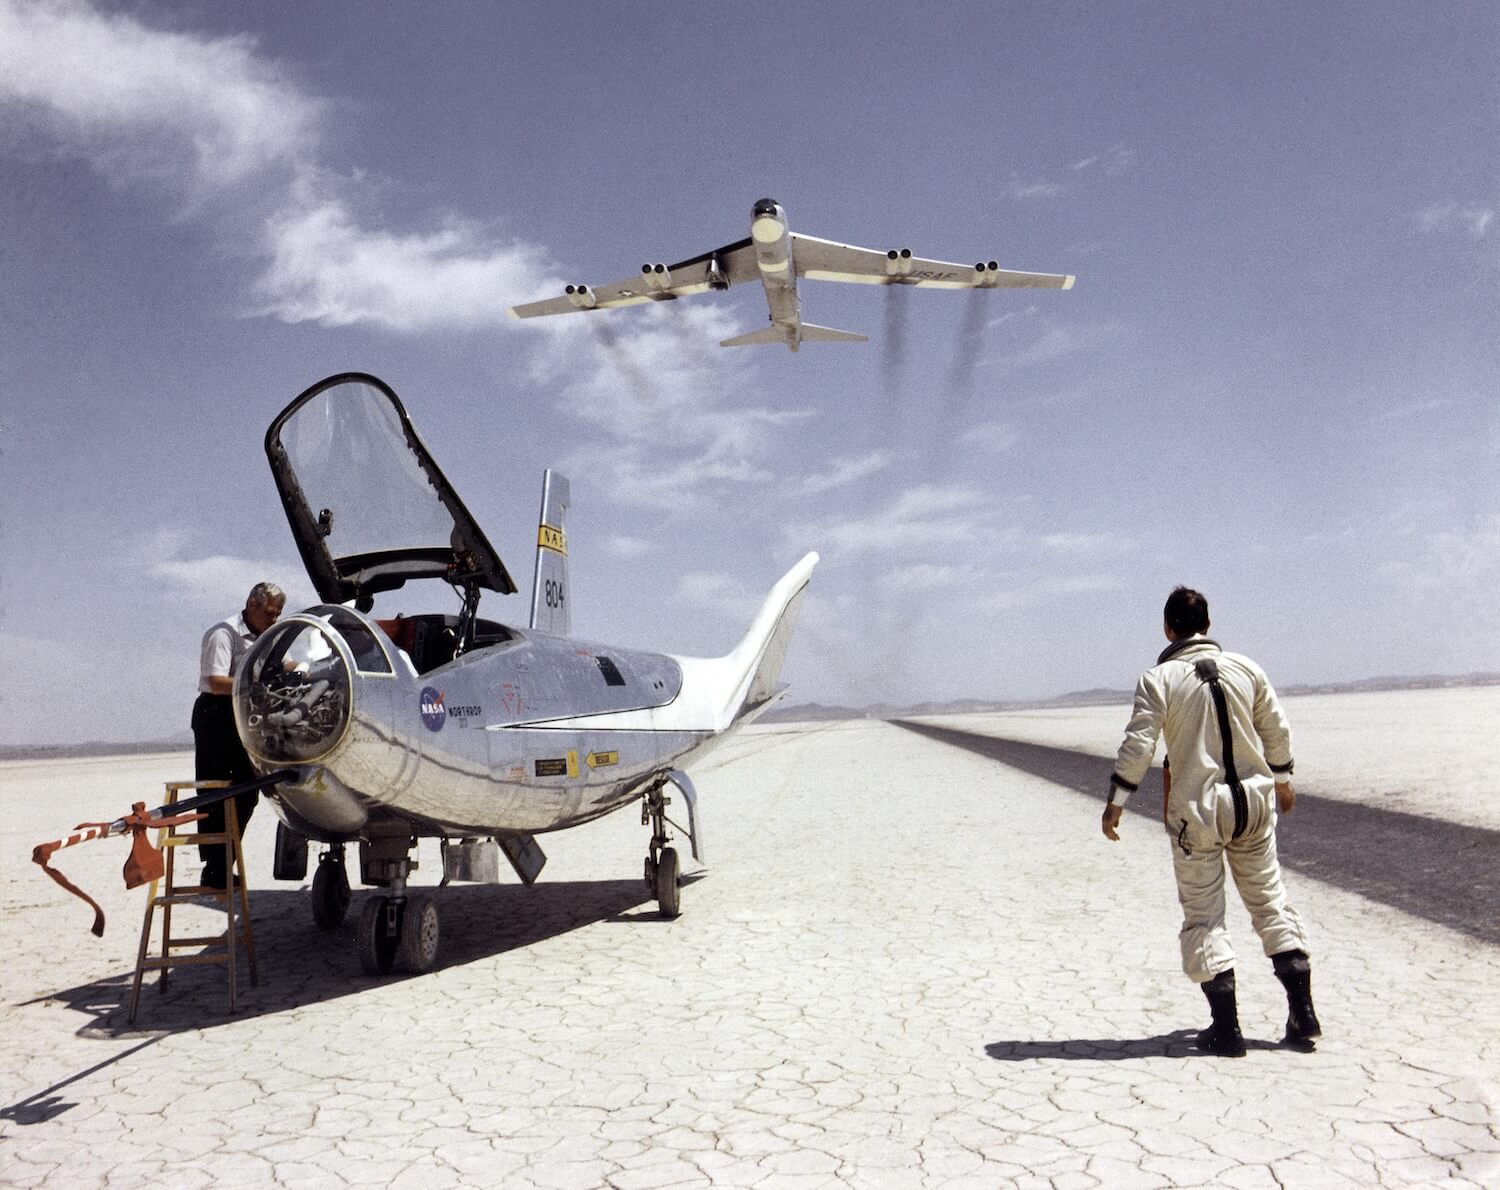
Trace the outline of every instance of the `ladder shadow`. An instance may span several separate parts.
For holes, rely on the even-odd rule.
[[[357,892],[342,926],[324,931],[313,923],[307,892],[300,890],[252,890],[249,895],[259,979],[252,987],[242,951],[236,1013],[228,1012],[224,966],[174,967],[166,993],[159,992],[159,975],[146,974],[135,1025],[126,1020],[134,967],[91,982],[49,992],[22,1003],[60,1003],[86,1018],[76,1035],[90,1039],[154,1038],[245,1021],[347,996],[381,984],[424,977],[397,970],[382,976],[365,975],[357,958],[356,935],[363,899],[379,890]],[[641,879],[518,885],[466,885],[443,888],[411,887],[411,892],[433,892],[440,908],[442,936],[438,972],[527,948],[595,923],[626,920],[649,924],[648,915],[632,912],[655,902]]]

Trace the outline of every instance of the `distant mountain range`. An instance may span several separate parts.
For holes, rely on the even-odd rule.
[[[1133,691],[1096,688],[1038,700],[993,700],[965,699],[898,705],[883,702],[857,707],[808,703],[774,707],[760,718],[764,722],[783,722],[894,718],[1101,705],[1129,705]],[[101,742],[0,745],[0,761],[59,759],[188,752],[194,747],[191,733],[184,731],[168,738],[142,742]],[[1500,686],[1500,673],[1483,672],[1466,675],[1441,675],[1382,677],[1335,683],[1279,687],[1279,693],[1288,696],[1375,691]]]
[[[762,715],[762,721],[812,721],[867,718],[891,718],[1101,705],[1129,705],[1133,697],[1133,690],[1094,688],[1037,700],[987,700],[965,699],[902,705],[877,703],[855,708],[811,703],[779,706]],[[1277,693],[1286,696],[1392,690],[1407,690],[1500,685],[1500,673],[1485,672],[1459,676],[1440,675],[1381,677],[1345,682],[1280,687]]]

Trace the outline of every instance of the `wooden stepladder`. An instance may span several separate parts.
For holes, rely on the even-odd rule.
[[[244,946],[252,987],[258,981],[248,894],[235,798],[224,801],[226,829],[220,833],[175,833],[183,828],[162,828],[157,831],[157,846],[164,849],[164,876],[150,883],[131,994],[128,1022],[135,1021],[143,976],[147,971],[160,970],[159,991],[166,992],[171,966],[226,964],[229,1012],[235,1012],[238,970],[237,955],[239,945]],[[221,890],[175,880],[175,854],[179,847],[221,843],[226,847],[226,887]],[[174,937],[172,931],[173,906],[202,899],[221,900],[226,913],[226,929],[222,935]],[[167,782],[165,805],[175,805],[180,791],[228,787],[227,781]],[[161,947],[159,956],[150,954],[153,918],[158,905],[162,911]],[[210,948],[192,955],[173,953],[189,947]]]

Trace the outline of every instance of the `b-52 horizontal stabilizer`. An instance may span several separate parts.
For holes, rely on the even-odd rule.
[[[868,336],[803,322],[801,326],[800,340],[805,341],[846,342],[868,342]]]
[[[778,345],[786,343],[787,338],[784,332],[778,327],[772,326],[761,330],[722,340],[719,346],[730,347],[752,345]]]

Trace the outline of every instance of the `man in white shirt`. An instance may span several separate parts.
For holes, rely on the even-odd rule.
[[[242,612],[211,627],[203,637],[200,656],[199,692],[191,717],[195,743],[195,780],[224,780],[234,784],[254,779],[255,774],[237,732],[232,705],[233,680],[239,665],[255,640],[280,617],[286,597],[276,584],[263,581],[251,589]],[[205,844],[198,847],[205,866],[199,883],[205,888],[223,889],[226,883],[225,849],[222,844]],[[222,833],[226,828],[223,802],[207,807],[198,828],[200,833]],[[259,798],[252,792],[238,795],[235,801],[241,833],[245,828]]]
[[[1262,669],[1247,657],[1227,652],[1205,635],[1210,625],[1207,600],[1197,591],[1179,586],[1164,607],[1164,631],[1170,645],[1138,682],[1132,716],[1113,771],[1101,826],[1106,837],[1116,841],[1124,804],[1148,772],[1159,734],[1166,738],[1164,821],[1173,846],[1174,872],[1185,917],[1180,937],[1184,971],[1205,990],[1214,1022],[1198,1036],[1199,1047],[1215,1055],[1237,1057],[1246,1053],[1237,1018],[1233,950],[1225,924],[1224,868],[1226,860],[1264,949],[1288,995],[1289,1015],[1284,1043],[1308,1051],[1321,1032],[1312,1004],[1307,938],[1299,917],[1287,901],[1276,852],[1275,819],[1294,810],[1290,730],[1274,691]]]

